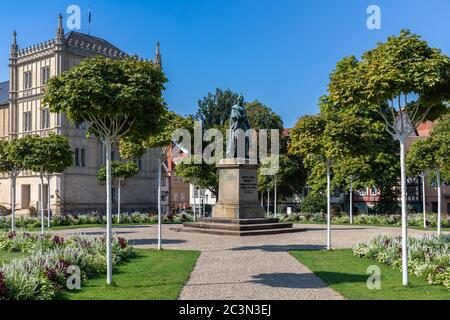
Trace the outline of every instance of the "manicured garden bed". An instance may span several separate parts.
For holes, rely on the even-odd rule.
[[[57,230],[81,228],[99,227],[106,226],[106,216],[95,213],[82,215],[76,215],[56,216],[51,218],[51,230]],[[115,226],[149,225],[158,223],[158,218],[155,214],[150,214],[135,212],[136,213],[129,214],[125,213],[121,215],[121,220],[119,224],[116,214],[113,217],[113,222]],[[17,229],[32,231],[40,230],[41,225],[41,221],[40,217],[20,217],[15,219],[15,225]],[[193,220],[190,215],[179,215],[177,216],[164,217],[164,224],[177,224]],[[0,217],[0,230],[9,230],[11,227],[11,218]],[[47,226],[47,221],[45,221],[45,226]]]
[[[176,300],[194,267],[200,253],[193,251],[162,251],[135,249],[136,256],[130,259],[130,261],[118,267],[114,274],[114,286],[107,286],[104,277],[98,277],[85,281],[81,291],[67,292],[63,294],[62,299],[75,300]]]
[[[363,214],[354,216],[353,225],[368,226],[395,227],[401,227],[401,215],[371,215]],[[326,224],[327,219],[325,213],[307,214],[309,213],[302,213],[300,214],[295,214],[288,216],[284,216],[281,220],[284,222],[290,222],[302,224]],[[423,226],[423,214],[410,214],[408,217],[408,224],[410,228],[425,230]],[[350,217],[346,214],[340,214],[342,215],[332,217],[332,224],[337,225],[350,225]],[[429,214],[427,217],[427,224],[428,226],[426,230],[435,230],[437,226],[437,214]],[[450,218],[445,215],[443,217],[441,226],[443,231],[450,231]]]
[[[352,300],[448,300],[450,299],[450,291],[443,286],[431,285],[425,280],[412,275],[410,278],[410,284],[407,288],[402,286],[402,277],[401,272],[381,263],[371,259],[361,258],[354,256],[352,249],[346,250],[320,251],[291,251],[290,254],[307,267],[316,275],[322,279],[327,285],[338,292],[345,298]],[[381,273],[381,290],[369,290],[367,287],[367,280],[370,274],[367,274],[367,268],[372,265],[376,265],[380,267]]]

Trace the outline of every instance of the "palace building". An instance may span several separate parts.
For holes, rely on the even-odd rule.
[[[74,32],[64,33],[62,18],[60,14],[58,21],[58,25],[54,39],[21,49],[17,43],[17,33],[13,33],[9,62],[9,82],[0,83],[0,139],[10,140],[33,134],[45,136],[53,132],[67,137],[74,154],[74,164],[62,174],[53,176],[49,185],[42,185],[37,175],[32,172],[22,172],[17,180],[16,197],[16,209],[19,214],[27,215],[39,207],[40,192],[44,192],[44,207],[54,214],[87,213],[104,210],[106,201],[105,184],[97,182],[96,174],[100,166],[105,163],[105,151],[102,143],[95,137],[86,138],[86,125],[75,125],[63,114],[50,113],[47,107],[42,102],[45,88],[49,78],[59,75],[80,63],[83,59],[99,55],[117,59],[126,58],[127,54],[105,40],[90,35]],[[139,175],[126,181],[122,188],[121,197],[123,210],[155,210],[157,205],[157,169],[158,163],[152,155],[153,151],[148,151],[142,158],[136,160],[141,169]],[[11,208],[11,180],[5,175],[0,175],[0,206]],[[154,64],[161,66],[161,56],[158,43]],[[113,160],[119,160],[119,153],[116,147],[111,156]],[[115,206],[116,186],[113,185],[113,202]],[[46,203],[48,192],[50,193],[50,203]]]

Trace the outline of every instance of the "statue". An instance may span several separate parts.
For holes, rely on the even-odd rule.
[[[244,99],[242,95],[238,98],[238,103],[232,107],[230,119],[230,126],[228,142],[227,149],[227,158],[235,158],[237,155],[237,147],[240,135],[244,135],[245,145],[245,158],[248,158],[249,144],[249,139],[245,135],[246,132],[250,129],[250,125],[248,119],[245,106],[244,105]]]

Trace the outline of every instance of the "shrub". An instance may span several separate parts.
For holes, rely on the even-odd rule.
[[[426,279],[431,285],[442,285],[450,289],[450,237],[424,237],[419,239],[411,238],[408,239],[409,254],[410,258],[408,263],[410,272],[420,277]],[[361,243],[352,248],[355,256],[369,258],[390,266],[396,269],[400,269],[401,265],[401,238],[392,238],[385,236],[380,236],[366,243]]]
[[[3,250],[26,252],[33,252],[28,258],[14,261],[0,268],[0,299],[23,300],[51,300],[64,290],[69,275],[67,271],[69,266],[76,265],[81,269],[84,278],[106,272],[106,236],[96,237],[81,235],[75,235],[67,241],[60,237],[48,235],[41,237],[23,233],[5,233],[0,235],[0,244]],[[113,260],[113,266],[133,256],[133,249],[127,245],[126,239],[114,237],[112,246]]]
[[[300,209],[302,213],[321,213],[326,212],[327,208],[327,201],[325,196],[321,194],[317,193],[309,193],[303,200],[300,205]]]

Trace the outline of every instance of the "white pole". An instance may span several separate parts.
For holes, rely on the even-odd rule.
[[[122,223],[121,222],[121,179],[118,179],[118,210],[117,216],[118,220],[118,224]]]
[[[349,193],[350,203],[349,213],[350,217],[350,224],[353,224],[353,178],[351,175],[350,180],[350,189]]]
[[[275,179],[274,196],[274,215],[276,219],[277,217],[277,180]]]
[[[162,168],[162,163],[159,163],[158,170],[158,251],[162,250],[162,219],[161,200],[161,188]]]
[[[436,172],[437,185],[438,199],[438,207],[437,226],[437,234],[439,238],[441,235],[441,228],[442,208],[442,198],[441,178],[440,169],[437,169]]]
[[[204,190],[203,199],[203,210],[202,217],[205,218],[206,202],[205,204],[206,194],[206,190]]]
[[[43,196],[44,188],[44,181],[42,171],[41,169],[40,177],[41,183],[40,202],[41,220],[41,235],[44,235],[44,223],[45,225],[44,218],[44,194]]]
[[[51,226],[51,206],[50,187],[51,177],[48,177],[47,182],[47,201],[48,201],[47,205],[48,225],[49,230]]]
[[[11,204],[12,215],[11,226],[12,232],[16,231],[15,230],[15,215],[16,197],[16,177],[14,174],[11,179],[12,179],[11,188],[11,199],[12,197]]]
[[[112,187],[111,152],[111,142],[110,138],[105,138],[106,168],[106,203],[107,225],[106,235],[107,237],[107,284],[111,285],[113,281],[112,274],[112,209],[111,192]]]
[[[261,192],[261,206],[263,209],[264,205],[264,192]]]
[[[331,161],[327,159],[327,250],[331,250]]]
[[[426,213],[426,176],[425,172],[422,176],[422,181],[423,199],[423,220],[425,230],[427,228]]]
[[[194,206],[193,210],[194,218],[194,222],[196,222],[196,187],[194,183],[193,188],[193,196]]]
[[[400,145],[401,167],[401,193],[402,227],[402,278],[403,286],[407,286],[409,282],[408,267],[408,227],[407,204],[407,178],[406,174],[405,151],[405,143],[404,139],[400,139]]]

